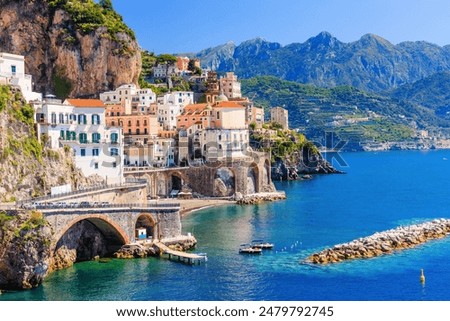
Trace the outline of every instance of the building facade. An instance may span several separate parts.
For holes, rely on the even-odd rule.
[[[193,103],[194,99],[194,92],[184,92],[178,91],[166,94],[158,99],[158,109],[157,113],[159,122],[163,128],[163,130],[175,130],[177,127],[177,117],[184,111],[184,107],[188,105]]]
[[[227,72],[224,77],[220,77],[220,88],[224,95],[229,99],[240,98],[242,97],[241,90],[241,83],[237,80],[237,76],[232,72]]]
[[[22,93],[27,102],[34,101],[42,101],[42,94],[40,93],[33,92],[32,80],[32,76],[25,73],[25,63],[24,56],[7,53],[0,53],[0,84],[17,86],[20,87]]]
[[[152,90],[148,88],[142,89],[138,89],[136,85],[132,84],[126,84],[117,88],[113,91],[105,92],[100,94],[100,100],[105,104],[122,105],[122,104],[131,106],[137,109],[140,107],[150,107],[151,104],[156,103],[156,94]]]
[[[289,129],[288,115],[288,111],[285,109],[281,107],[272,107],[270,111],[270,116],[271,122],[273,122],[277,123],[281,125],[283,129]]]
[[[105,179],[108,183],[121,182],[123,178],[123,141],[121,127],[106,127],[105,106],[100,100],[92,99],[67,99],[63,104],[60,100],[52,99],[46,99],[45,101],[34,105],[39,138],[41,141],[45,140],[52,149],[56,149],[68,146],[73,150],[76,166],[87,176],[96,174]]]

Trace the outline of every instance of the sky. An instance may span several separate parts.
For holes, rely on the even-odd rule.
[[[355,41],[365,34],[370,33],[380,36],[395,44],[405,41],[415,41],[424,40],[441,46],[450,44],[450,0],[444,0],[230,0],[199,0],[195,1],[183,0],[112,0],[114,7],[135,32],[140,46],[156,54],[196,52],[232,41],[238,45],[243,41],[261,37],[268,41],[284,44],[303,42],[323,31],[327,31],[344,43]]]

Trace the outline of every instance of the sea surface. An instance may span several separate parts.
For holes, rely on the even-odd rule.
[[[303,260],[315,251],[388,229],[438,218],[450,218],[450,150],[421,152],[413,151],[341,154],[348,166],[343,168],[347,174],[314,176],[313,180],[282,182],[276,184],[277,188],[286,191],[288,200],[256,206],[222,206],[196,212],[183,219],[183,230],[194,234],[198,240],[197,252],[206,252],[209,260],[203,265],[191,266],[155,258],[127,260],[113,260],[109,263],[87,262],[77,264],[73,267],[51,274],[39,288],[28,291],[2,294],[1,300],[243,300],[450,300],[450,237],[430,242],[415,248],[376,258],[357,260],[325,266],[302,265]],[[275,248],[258,256],[238,254],[239,245],[255,239],[262,239],[275,243]],[[419,280],[421,268],[425,270],[426,282],[423,286]]]

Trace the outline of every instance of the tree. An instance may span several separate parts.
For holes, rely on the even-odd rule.
[[[157,56],[157,61],[159,64],[163,64],[166,63],[167,65],[171,65],[175,63],[177,61],[177,57],[174,56],[170,54],[161,54]]]
[[[99,3],[99,4],[103,9],[108,10],[113,10],[113,6],[111,0],[100,0]]]

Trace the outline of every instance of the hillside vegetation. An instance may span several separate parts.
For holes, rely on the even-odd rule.
[[[400,101],[378,94],[368,93],[350,86],[341,86],[328,89],[283,80],[269,76],[264,76],[241,80],[243,94],[249,97],[253,97],[256,103],[265,107],[268,116],[268,108],[276,106],[284,106],[289,112],[290,127],[300,129],[308,138],[320,143],[324,143],[324,131],[335,133],[338,138],[355,142],[364,141],[401,141],[410,139],[415,136],[415,129],[425,128],[438,131],[440,127],[448,127],[450,123],[435,115],[434,111],[422,106],[404,101]]]

